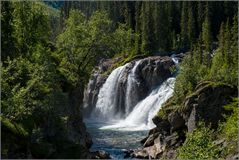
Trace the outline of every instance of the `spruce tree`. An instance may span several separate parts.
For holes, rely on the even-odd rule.
[[[141,33],[140,35],[141,29],[141,23],[140,23],[141,21],[140,16],[141,6],[142,2],[138,1],[137,1],[135,5],[135,24],[136,22],[135,27],[135,31],[137,35],[138,33],[138,36],[135,36],[135,54],[140,54],[141,50],[140,48],[141,44]]]
[[[15,40],[13,36],[14,28],[12,24],[13,18],[13,14],[12,16],[13,9],[12,2],[8,1],[2,1],[1,4],[1,49],[2,61],[6,60],[7,55],[8,56],[12,58],[16,54],[14,50],[15,50],[14,40],[15,42]]]
[[[188,13],[187,7],[187,3],[189,2],[184,1],[182,5],[181,16],[181,21],[180,25],[181,31],[181,43],[182,47],[186,47],[186,46],[188,43],[188,35],[187,37],[188,29],[187,31],[188,27],[187,28],[188,24],[188,16],[187,11]]]
[[[205,56],[205,61],[206,65],[210,66],[211,56],[211,49],[212,41],[211,24],[210,18],[209,16],[210,14],[209,5],[207,1],[206,12],[206,14],[205,19],[202,26],[202,39],[205,46],[205,53],[204,58]]]
[[[141,51],[142,53],[147,55],[152,54],[153,48],[153,27],[151,19],[150,21],[151,15],[151,13],[150,2],[145,1],[144,3],[143,1],[141,12],[141,19],[142,23],[141,24],[142,38]]]
[[[222,21],[222,24],[221,24],[219,33],[218,38],[219,44],[220,52],[222,55],[223,58],[225,55],[225,47],[224,49],[225,45],[225,25]]]
[[[224,45],[225,51],[225,59],[224,59],[226,64],[230,66],[231,60],[231,44],[232,46],[231,41],[232,43],[231,38],[232,40],[231,33],[229,23],[229,19],[227,19],[227,21],[225,29],[225,37],[224,35],[225,43],[225,47]]]
[[[195,21],[194,17],[195,17],[194,15],[193,6],[192,2],[187,2],[189,3],[188,6],[188,24],[187,28],[188,32],[188,38],[190,45],[191,47],[192,45],[195,41],[196,35]]]

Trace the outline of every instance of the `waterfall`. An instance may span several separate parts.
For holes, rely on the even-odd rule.
[[[125,112],[127,116],[130,112],[133,106],[137,103],[138,97],[134,97],[138,95],[134,93],[138,91],[137,88],[139,85],[139,83],[136,78],[137,74],[136,75],[136,70],[140,62],[141,61],[137,61],[134,66],[132,70],[128,76],[127,81],[126,94],[126,98],[125,105],[126,110]]]
[[[163,103],[172,96],[173,92],[174,82],[175,84],[175,78],[168,78],[164,83],[157,88],[152,91],[145,99],[141,101],[134,107],[133,111],[129,114],[127,118],[113,125],[110,125],[102,127],[101,129],[109,129],[128,130],[145,130],[153,128],[155,126],[152,121],[152,118],[156,115],[160,108]]]
[[[178,62],[177,57],[173,56],[170,58],[164,57],[148,58],[128,63],[123,66],[117,68],[111,73],[102,86],[99,91],[98,98],[93,111],[92,112],[91,117],[100,121],[108,122],[109,125],[101,127],[101,129],[131,130],[147,130],[153,128],[154,126],[152,119],[157,113],[161,107],[162,104],[173,95],[173,91],[175,79],[170,71],[170,66],[175,65],[178,69]]]
[[[177,69],[179,69],[179,61],[175,54],[174,54],[172,55],[171,56],[171,57],[173,61],[174,62]]]
[[[108,119],[113,118],[109,116],[114,116],[115,111],[117,103],[118,97],[118,92],[119,81],[122,75],[122,73],[125,69],[128,64],[124,64],[126,65],[117,68],[110,74],[106,81],[103,85],[99,92],[98,97],[98,101],[97,101],[95,110],[93,114],[93,116],[95,116],[104,119]]]

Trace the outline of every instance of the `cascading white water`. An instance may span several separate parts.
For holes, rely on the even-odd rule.
[[[128,64],[124,64],[126,65],[117,68],[110,74],[106,81],[103,85],[99,92],[95,110],[93,114],[95,116],[104,119],[109,119],[111,118],[110,116],[116,111],[114,111],[116,103],[117,97],[117,88],[119,83],[120,77],[121,79],[121,74],[124,70]]]
[[[136,98],[134,93],[135,93],[136,90],[137,92],[136,88],[138,84],[136,77],[136,70],[140,62],[140,60],[136,62],[132,70],[128,76],[127,81],[126,96],[125,107],[126,105],[125,110],[126,115],[128,115],[130,113],[131,109],[132,108],[134,103],[135,103],[134,101]]]
[[[176,66],[177,69],[179,69],[179,62],[178,57],[177,59],[174,53],[172,56],[171,54],[171,57]]]
[[[122,92],[122,84],[120,84],[122,77],[125,76],[124,70],[128,72],[126,69],[129,64],[116,68],[109,76],[106,81],[100,89],[96,106],[94,110],[92,115],[93,119],[96,118],[100,121],[110,122],[110,125],[104,126],[100,128],[102,129],[130,130],[132,131],[139,130],[147,130],[152,128],[155,126],[152,121],[152,119],[157,113],[164,102],[173,95],[173,91],[175,80],[175,78],[171,77],[166,80],[161,84],[150,92],[143,100],[139,101],[138,94],[140,86],[140,82],[138,80],[137,70],[141,60],[139,60],[134,63],[134,66],[131,70],[127,76],[127,83],[123,87],[126,89]],[[175,64],[178,70],[178,59],[174,56],[171,57]],[[123,102],[121,101],[122,95],[124,100],[124,107],[119,108],[119,102]]]
[[[152,118],[156,115],[159,110],[161,106],[166,100],[172,96],[175,80],[175,78],[168,78],[166,81],[157,88],[152,91],[146,98],[141,101],[134,107],[133,111],[129,114],[127,118],[113,125],[105,126],[100,129],[108,129],[127,130],[145,130],[153,128],[155,126],[152,121]]]

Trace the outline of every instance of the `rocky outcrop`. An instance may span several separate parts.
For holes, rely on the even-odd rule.
[[[129,62],[125,64],[124,68],[120,74],[115,92],[117,93],[116,100],[115,100],[118,111],[125,111],[125,106],[134,106],[141,100],[145,98],[152,89],[159,85],[168,78],[173,75],[171,69],[175,64],[171,58],[166,56],[164,57],[156,56],[152,56],[154,57],[149,57],[141,59],[136,59]],[[103,85],[107,78],[106,74],[104,74],[107,69],[109,69],[112,64],[109,60],[109,62],[106,62],[99,66],[94,72],[91,78],[85,91],[84,98],[84,106],[86,113],[91,113],[92,110],[96,105],[100,88]],[[132,97],[128,102],[131,104],[126,104],[126,97]],[[130,90],[129,95],[126,96],[127,92],[127,89]],[[130,84],[130,80],[134,79],[134,82]],[[123,115],[126,113],[122,113]]]
[[[182,113],[182,115],[186,121],[188,131],[190,132],[197,127],[199,121],[202,120],[208,125],[211,125],[212,128],[216,128],[220,120],[223,120],[223,114],[227,112],[224,110],[223,106],[227,104],[231,101],[231,97],[236,95],[237,94],[236,90],[231,87],[227,85],[216,85],[212,83],[208,82],[204,82],[204,83],[199,84],[196,89],[197,89],[195,93],[187,97],[184,103],[184,108],[185,108]]]
[[[231,102],[233,96],[237,96],[237,89],[227,85],[223,84],[215,84],[211,82],[203,82],[197,86],[194,93],[186,98],[182,107],[176,107],[169,101],[165,104],[164,108],[164,115],[160,116],[154,116],[153,121],[157,127],[149,131],[148,136],[141,141],[144,148],[136,150],[130,154],[132,157],[141,158],[170,158],[168,159],[176,158],[176,151],[177,147],[181,145],[185,140],[185,133],[193,131],[198,125],[200,121],[204,121],[206,125],[210,125],[211,128],[216,128],[219,122],[219,121],[223,121],[223,114],[227,114],[223,107],[225,105]],[[217,143],[222,143],[220,142],[214,142]]]

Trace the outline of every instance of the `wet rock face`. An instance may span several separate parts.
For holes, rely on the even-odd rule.
[[[186,98],[183,104],[184,105],[182,110],[177,110],[169,109],[163,117],[154,116],[153,121],[157,127],[150,130],[148,136],[141,141],[144,148],[136,150],[131,154],[132,157],[141,158],[162,158],[172,159],[176,158],[176,150],[185,140],[186,135],[185,134],[186,132],[190,132],[197,128],[199,121],[204,121],[206,125],[211,125],[211,127],[216,128],[219,122],[223,120],[223,114],[227,114],[223,107],[225,105],[231,102],[231,97],[237,96],[237,89],[231,87],[226,85],[216,85],[212,83],[208,82],[204,82],[196,87],[196,91],[191,95]],[[223,143],[221,142],[214,142],[217,143]]]
[[[147,88],[151,89],[160,84],[167,78],[171,76],[170,68],[174,65],[174,63],[170,57],[151,57],[141,60],[141,62],[139,64],[139,66],[136,71],[137,75],[139,75],[140,78],[145,81],[146,82],[144,82]]]
[[[116,92],[118,93],[117,100],[118,111],[125,111],[126,101],[127,85],[129,85],[129,76],[133,76],[136,82],[131,86],[130,93],[129,97],[131,97],[129,106],[134,106],[148,94],[148,92],[160,84],[172,75],[170,69],[175,65],[170,57],[165,57],[156,56],[152,57],[149,57],[138,60],[134,60],[128,63],[125,68],[121,74]],[[95,106],[98,98],[99,91],[102,86],[108,77],[103,73],[112,66],[113,62],[109,60],[101,64],[93,73],[91,78],[85,91],[84,98],[84,103],[85,113],[89,115]]]

